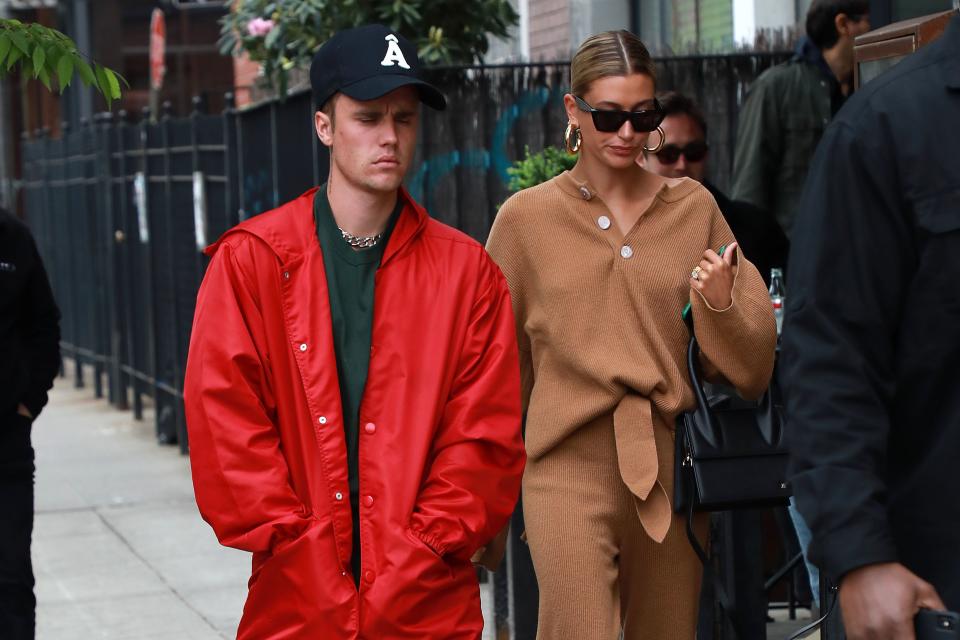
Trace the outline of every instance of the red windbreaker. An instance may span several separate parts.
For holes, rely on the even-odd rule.
[[[376,279],[371,358],[360,418],[359,470],[362,568],[358,590],[350,573],[352,534],[346,450],[323,257],[314,227],[313,189],[292,202],[238,225],[207,250],[213,256],[199,293],[185,381],[185,397],[193,479],[199,509],[224,545],[253,552],[252,578],[237,637],[244,639],[477,639],[482,629],[478,583],[469,557],[504,527],[517,499],[525,457],[520,430],[519,370],[514,323],[506,280],[478,242],[434,220],[401,189],[406,204],[387,245]]]

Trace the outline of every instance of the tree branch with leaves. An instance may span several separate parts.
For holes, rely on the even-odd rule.
[[[282,94],[286,94],[287,74],[294,68],[308,68],[315,51],[337,31],[370,23],[382,23],[392,28],[416,44],[421,59],[428,64],[468,64],[482,61],[489,48],[489,37],[507,38],[519,19],[508,0],[225,0],[229,12],[221,21],[221,52],[227,56],[245,51],[254,62],[260,63],[267,81]]]
[[[72,83],[74,76],[79,76],[84,85],[93,87],[104,97],[109,107],[113,101],[121,97],[121,82],[129,88],[127,81],[116,72],[95,62],[78,50],[73,40],[59,31],[36,23],[23,23],[14,19],[0,19],[0,79],[18,67],[24,79],[36,78],[52,93],[54,81],[60,94]]]

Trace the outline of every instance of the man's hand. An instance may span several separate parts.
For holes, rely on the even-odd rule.
[[[26,406],[21,403],[17,408],[17,412],[18,414],[31,420],[32,421],[34,417]]]
[[[490,542],[479,549],[475,552],[471,559],[474,565],[482,566],[491,572],[495,572],[498,570],[506,550],[509,527],[509,522]]]
[[[914,617],[921,608],[941,610],[946,609],[933,586],[921,579],[899,563],[884,563],[864,566],[848,573],[841,582],[839,594],[845,630],[849,640],[915,640]]]

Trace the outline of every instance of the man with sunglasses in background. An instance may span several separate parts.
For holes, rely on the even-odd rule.
[[[676,92],[668,92],[657,96],[665,117],[661,124],[664,135],[664,144],[657,153],[645,152],[638,161],[645,169],[662,176],[671,178],[688,177],[703,183],[713,196],[745,255],[755,264],[769,286],[770,269],[785,267],[789,245],[786,237],[776,220],[757,207],[745,202],[732,200],[706,179],[709,147],[707,141],[707,123],[701,111],[689,97]]]
[[[766,71],[750,86],[747,98],[740,112],[734,162],[732,197],[747,202],[773,214],[789,239],[811,158],[827,125],[853,90],[853,47],[855,37],[869,30],[869,0],[813,0],[806,17],[806,35],[801,38],[791,59]]]

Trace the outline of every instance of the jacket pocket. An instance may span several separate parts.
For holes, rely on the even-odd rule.
[[[267,628],[278,637],[283,630],[291,635],[283,637],[334,637],[327,635],[310,635],[305,631],[322,619],[329,618],[331,627],[339,624],[337,620],[350,614],[342,605],[353,601],[357,594],[352,579],[342,574],[332,538],[332,526],[325,522],[314,521],[297,537],[284,539],[276,543],[269,554],[257,554],[258,565],[248,585],[248,595],[239,637],[275,637],[255,630]]]
[[[448,578],[453,579],[454,573],[450,564],[447,560],[417,536],[411,529],[407,528],[405,531],[406,537],[417,551],[419,551],[416,555],[421,557],[430,558],[429,562],[421,568],[432,575],[443,575]]]
[[[915,220],[917,231],[918,268],[913,281],[918,294],[935,309],[944,306],[953,313],[960,313],[960,287],[956,287],[956,275],[960,270],[960,188],[918,199],[914,204]]]
[[[922,198],[916,202],[915,207],[917,225],[925,231],[931,234],[945,234],[960,231],[960,188],[951,191]]]
[[[783,160],[784,166],[796,169],[801,169],[806,173],[818,143],[824,132],[826,125],[822,120],[808,114],[791,114],[786,117],[784,125],[784,136],[785,140]]]

